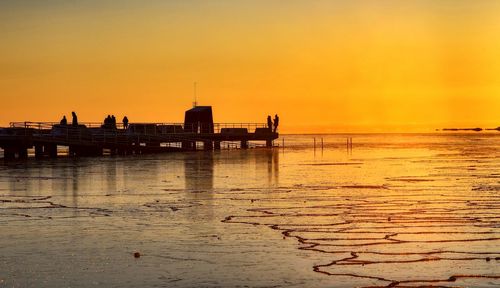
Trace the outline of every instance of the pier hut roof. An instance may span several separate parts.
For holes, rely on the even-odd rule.
[[[191,109],[190,109],[185,112],[184,128],[186,132],[195,132],[199,130],[202,133],[213,133],[214,129],[213,124],[212,106],[197,106]]]
[[[210,106],[197,106],[190,109],[185,112],[185,123],[194,123],[198,122],[203,123],[213,123],[212,107]]]

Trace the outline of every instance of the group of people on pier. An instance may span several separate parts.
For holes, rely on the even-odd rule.
[[[110,116],[109,113],[105,119],[104,119],[103,123],[105,123],[100,127],[104,128],[109,129],[116,129],[116,117],[113,115]]]
[[[272,120],[270,115],[268,115],[267,119],[267,123],[269,130],[273,131],[273,133],[276,133],[279,123],[279,116],[276,114],[275,113],[274,121]]]
[[[104,120],[104,125],[103,123],[102,128],[113,129],[117,129],[117,125],[116,118],[114,115],[108,115]],[[125,129],[127,129],[129,124],[129,120],[128,119],[125,115],[122,121],[124,130]]]
[[[117,129],[117,124],[115,115],[109,115],[104,119],[103,123],[105,123],[100,127],[104,128],[109,129]],[[124,116],[123,120],[122,118],[123,128],[126,129],[127,129],[129,124],[129,121],[127,116]]]
[[[103,128],[110,129],[117,129],[117,125],[116,118],[114,115],[108,115],[104,120],[104,124],[100,126]],[[73,110],[72,115],[72,121],[71,125],[77,127],[78,127],[78,119],[76,114]],[[123,121],[122,119],[124,129],[127,129],[129,125],[129,121],[127,117],[128,116],[124,116]],[[60,125],[64,126],[68,125],[68,121],[65,115],[64,115],[62,119],[60,121]]]
[[[72,115],[72,126],[78,127],[76,126],[78,126],[78,119],[76,114],[73,110]],[[68,125],[68,122],[66,116],[64,115],[60,122],[60,125]]]
[[[117,129],[117,124],[115,115],[111,115],[107,114],[109,115],[104,119],[104,124],[100,127],[104,128],[109,129]],[[269,129],[275,134],[279,125],[279,117],[276,113],[274,117],[274,122],[270,115],[268,115],[267,120],[267,124]],[[76,114],[73,110],[72,115],[72,126],[78,127],[78,119]],[[127,116],[124,116],[123,121],[122,119],[123,127],[124,129],[128,129],[129,121]],[[68,122],[66,116],[64,115],[60,122],[60,125],[68,125]]]

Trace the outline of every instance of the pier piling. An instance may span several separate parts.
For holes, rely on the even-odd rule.
[[[55,144],[47,144],[45,145],[44,146],[44,154],[50,157],[51,158],[56,158],[57,156],[57,145]]]
[[[248,147],[248,141],[246,140],[242,140],[241,143],[241,148],[244,149],[248,149],[249,145]]]
[[[11,160],[15,159],[15,149],[12,147],[4,147],[4,159],[7,160]]]
[[[18,158],[21,159],[27,159],[28,157],[28,148],[26,147],[19,147],[18,154]]]
[[[35,158],[43,158],[44,156],[44,149],[43,151],[44,146],[40,144],[35,144]]]
[[[213,150],[213,142],[211,141],[205,141],[204,140],[203,145],[204,150],[210,151],[208,150]]]

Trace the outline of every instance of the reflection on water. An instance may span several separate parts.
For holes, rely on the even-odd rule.
[[[0,241],[0,287],[104,286],[109,287],[162,286],[173,287],[267,286],[282,287],[416,287],[430,285],[445,287],[494,287],[500,285],[497,265],[500,260],[498,223],[500,208],[498,197],[500,190],[500,137],[492,135],[380,135],[353,135],[353,152],[346,153],[345,135],[324,136],[324,151],[313,153],[311,136],[287,136],[287,150],[259,149],[77,159],[61,159],[3,164],[0,168],[0,223],[2,230]],[[141,258],[135,259],[131,254],[136,251],[141,251]]]
[[[204,153],[195,153],[191,158],[185,159],[184,164],[185,188],[188,191],[197,193],[201,191],[208,191],[212,192],[213,187],[214,169],[214,157],[213,153]]]

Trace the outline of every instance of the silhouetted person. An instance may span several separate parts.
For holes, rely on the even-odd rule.
[[[77,116],[75,112],[72,112],[72,126],[78,126],[78,121]]]
[[[127,116],[124,116],[123,121],[122,119],[124,129],[127,129],[128,127],[129,120],[128,120]]]
[[[116,119],[114,115],[112,115],[111,118],[111,125],[113,129],[116,129]]]
[[[273,123],[270,115],[268,115],[267,118],[267,124],[270,131],[272,131]]]
[[[112,124],[111,121],[112,123],[111,115],[110,117],[109,113],[105,119],[104,124],[105,128],[111,128]]]
[[[60,122],[60,125],[67,125],[67,119],[65,115],[64,115]]]
[[[111,117],[109,114],[108,116],[104,118],[103,123],[104,124],[100,127],[107,129],[111,128]]]
[[[277,114],[275,114],[274,121],[274,131],[272,132],[276,132],[279,124],[279,118]]]

